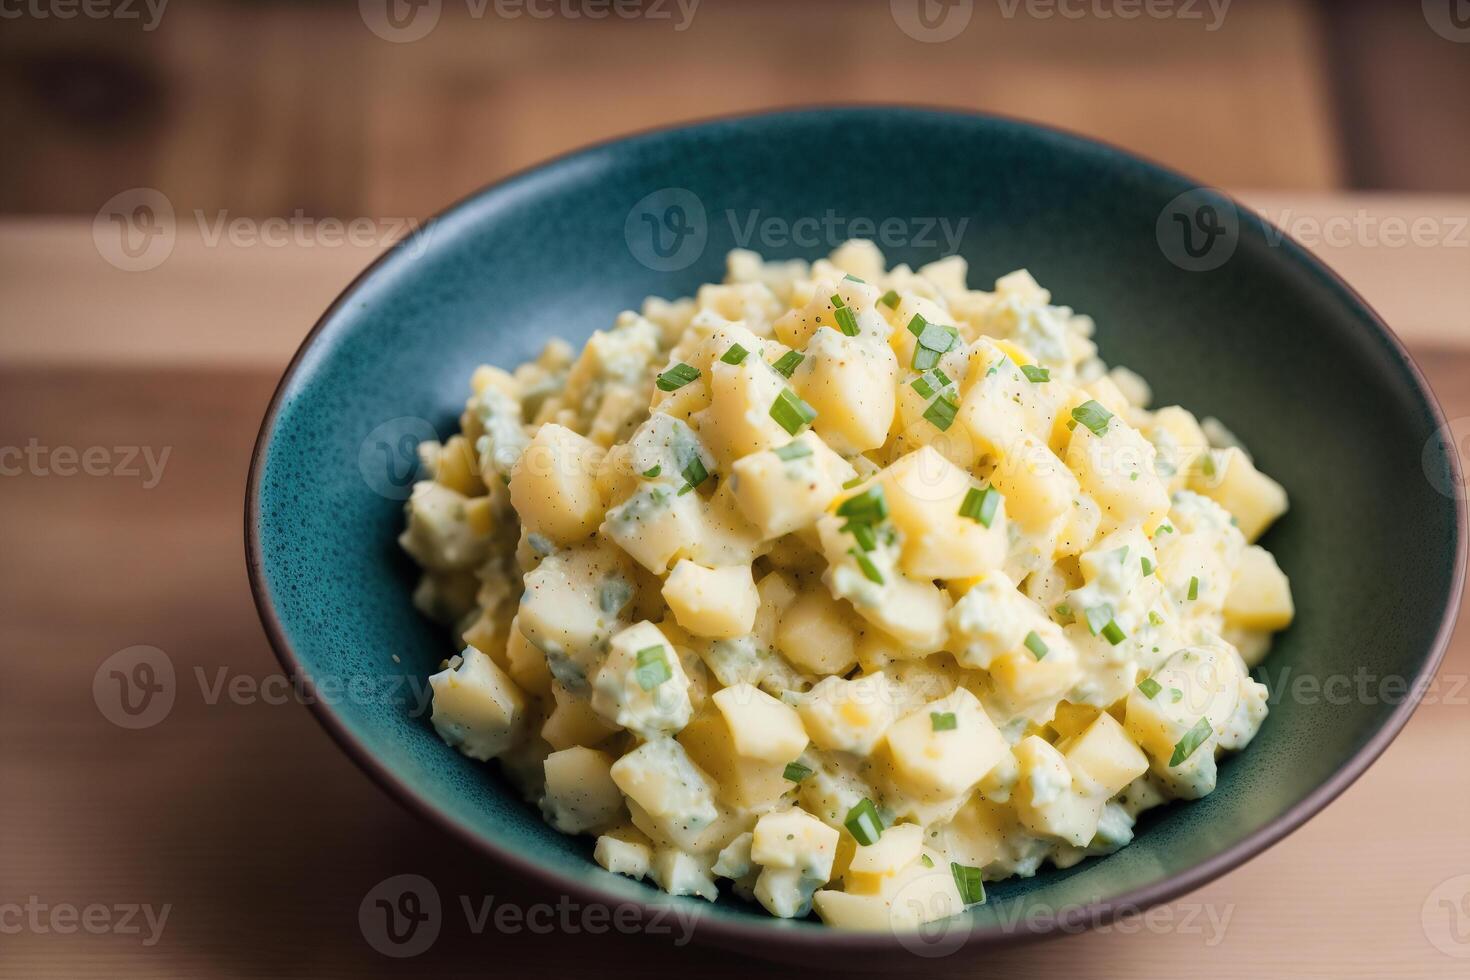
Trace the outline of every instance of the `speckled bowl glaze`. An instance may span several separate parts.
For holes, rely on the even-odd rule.
[[[515,365],[555,335],[576,343],[649,295],[678,297],[722,276],[725,251],[744,244],[773,257],[818,257],[850,234],[877,238],[891,262],[927,263],[953,247],[968,260],[973,285],[1024,265],[1063,303],[1093,315],[1105,359],[1132,367],[1153,383],[1158,404],[1178,403],[1225,420],[1290,492],[1293,508],[1265,540],[1293,581],[1299,615],[1265,664],[1272,712],[1249,749],[1225,762],[1214,794],[1147,814],[1134,843],[1110,857],[989,886],[989,902],[921,937],[833,932],[814,921],[780,921],[738,900],[673,899],[593,864],[590,839],[558,835],[509,789],[494,767],[468,761],[438,740],[426,716],[399,696],[329,697],[312,705],[326,728],[374,778],[434,823],[505,866],[583,902],[634,903],[647,915],[695,915],[695,938],[754,954],[811,962],[871,965],[902,957],[961,953],[1101,922],[1182,894],[1237,866],[1298,826],[1349,785],[1383,750],[1413,711],[1412,697],[1326,698],[1281,681],[1366,672],[1423,689],[1441,658],[1461,590],[1465,543],[1456,459],[1443,442],[1441,413],[1402,346],[1356,294],[1296,244],[1222,196],[1112,147],[1009,119],[890,107],[804,111],[715,121],[594,146],[508,179],[454,206],[355,280],[316,325],[287,370],[264,421],[249,478],[245,531],[250,575],[261,617],[284,666],[310,685],[361,678],[388,692],[404,673],[423,679],[451,650],[449,637],[410,605],[415,571],[396,546],[407,482],[407,438],[454,432],[475,364]]]

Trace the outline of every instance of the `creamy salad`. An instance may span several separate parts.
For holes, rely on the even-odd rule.
[[[558,340],[517,369],[476,368],[460,434],[419,447],[428,476],[413,489],[401,544],[423,569],[416,606],[452,628],[461,648],[431,679],[436,732],[473,760],[494,760],[558,831],[595,837],[594,858],[607,870],[714,901],[723,887],[781,917],[815,915],[836,928],[908,929],[986,900],[984,883],[1110,853],[1130,842],[1139,813],[1171,800],[1200,798],[1215,788],[1219,758],[1248,744],[1267,713],[1267,692],[1248,672],[1294,615],[1288,579],[1256,540],[1288,508],[1286,495],[1221,423],[1176,406],[1155,407],[1142,377],[1099,360],[1090,319],[1060,305],[1024,270],[972,290],[962,258],[890,268],[874,244],[854,240],[818,262],[767,262],[747,250],[730,253],[726,278],[676,302],[651,298],[575,351]]]

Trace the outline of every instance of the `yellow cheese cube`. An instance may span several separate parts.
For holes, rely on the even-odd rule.
[[[1289,582],[1272,555],[1260,546],[1251,545],[1243,551],[1222,610],[1227,622],[1242,629],[1272,631],[1284,629],[1294,619],[1294,606]]]
[[[759,601],[749,566],[734,566],[722,568],[707,568],[688,560],[680,560],[664,584],[662,594],[680,625],[694,635],[713,638],[732,638],[745,635],[753,628]]]
[[[999,763],[1007,751],[1006,743],[974,695],[964,688],[957,688],[952,694],[928,704],[898,721],[886,733],[886,743],[893,763],[895,777],[903,787],[924,800],[932,801],[952,798],[966,792]]]
[[[596,483],[596,476],[604,451],[586,438],[561,425],[549,424],[542,426],[515,464],[511,474],[510,493],[512,503],[524,526],[563,545],[573,543],[594,534],[602,517],[603,505]]]
[[[729,726],[736,749],[742,756],[783,764],[796,759],[807,746],[808,738],[797,710],[746,682],[717,691],[711,698]]]
[[[1234,517],[1248,543],[1257,540],[1271,524],[1288,510],[1287,494],[1279,483],[1259,471],[1240,449],[1233,448],[1209,451],[1208,462],[1203,462],[1190,477],[1190,487],[1220,504]]]
[[[992,513],[989,526],[960,513],[968,495],[979,490],[969,476],[929,445],[897,460],[879,475],[893,523],[904,533],[900,565],[905,573],[916,579],[947,579],[974,576],[1000,566],[1005,560],[1008,548],[1003,503]]]

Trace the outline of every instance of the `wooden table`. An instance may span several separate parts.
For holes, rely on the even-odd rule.
[[[124,273],[102,261],[83,220],[0,221],[0,447],[36,447],[23,475],[0,478],[0,624],[6,643],[0,666],[0,977],[378,976],[405,970],[442,977],[495,975],[740,975],[763,966],[645,936],[474,932],[459,901],[552,902],[446,840],[383,796],[279,686],[279,671],[252,609],[242,558],[241,508],[249,451],[269,393],[293,348],[320,310],[376,249],[212,246],[182,229],[171,258],[149,273]],[[1449,652],[1435,704],[1425,704],[1382,760],[1336,804],[1266,855],[1170,907],[1131,935],[1102,931],[998,954],[982,966],[987,977],[1035,973],[1103,977],[1465,976],[1470,969],[1470,704],[1470,644],[1460,635]],[[1409,342],[1451,418],[1470,416],[1470,198],[1245,195],[1250,203],[1306,232],[1329,217],[1360,230],[1319,250],[1373,301]],[[359,930],[358,907],[377,882],[404,872],[428,877],[445,901],[445,925],[434,946],[405,965],[376,953]],[[93,679],[105,658],[135,644],[164,649],[179,671],[177,701],[163,723],[133,731],[110,724],[93,699]],[[1416,216],[1439,223],[1436,242],[1395,247],[1368,233]],[[128,447],[147,447],[164,466],[156,482],[141,457],[128,476]],[[941,959],[922,966],[939,977],[964,968]],[[155,935],[139,907],[168,916]],[[75,474],[89,449],[94,476]]]

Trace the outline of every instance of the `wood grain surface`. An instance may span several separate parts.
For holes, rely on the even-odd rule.
[[[281,674],[254,615],[242,560],[241,517],[248,453],[275,379],[299,336],[373,250],[247,249],[227,255],[181,239],[171,259],[149,273],[122,273],[101,262],[86,221],[0,221],[0,446],[51,450],[0,482],[0,631],[0,977],[554,976],[737,976],[770,968],[735,956],[675,945],[669,936],[478,930],[461,905],[556,903],[443,838],[387,798],[339,751],[299,702],[281,695]],[[1136,925],[999,953],[972,967],[940,958],[917,966],[932,976],[1045,974],[1086,977],[1463,977],[1470,966],[1470,754],[1470,642],[1457,636],[1430,702],[1370,772],[1318,818],[1260,858]],[[1375,249],[1359,243],[1326,252],[1402,328],[1451,418],[1470,416],[1470,335],[1466,319],[1467,249],[1451,246]],[[358,907],[378,881],[409,872],[432,881],[446,909],[439,939],[419,957],[401,963],[373,951],[359,926]],[[144,730],[122,730],[102,715],[92,689],[100,664],[115,652],[141,644],[164,650],[177,671],[177,697],[166,719]],[[1305,215],[1466,213],[1469,200],[1247,195],[1254,206]],[[94,450],[89,477],[57,449]],[[139,906],[168,917],[152,932]]]

